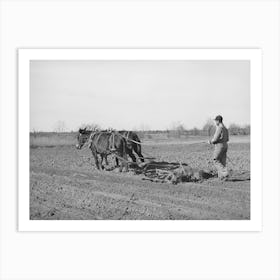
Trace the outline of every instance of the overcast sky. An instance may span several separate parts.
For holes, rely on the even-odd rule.
[[[218,114],[223,115],[225,124],[235,123],[243,125],[250,124],[250,61],[30,61],[30,130],[43,131],[52,131],[58,121],[64,121],[68,130],[76,130],[82,123],[95,123],[104,128],[111,127],[117,129],[169,129],[173,124],[182,123],[187,128],[202,127],[208,118],[212,118]]]

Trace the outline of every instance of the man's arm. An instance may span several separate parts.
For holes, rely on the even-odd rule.
[[[216,144],[220,138],[222,133],[222,127],[218,127],[216,130],[215,134],[212,140],[210,140],[211,145],[212,144]]]

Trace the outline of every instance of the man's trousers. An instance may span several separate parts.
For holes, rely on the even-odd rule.
[[[228,144],[226,143],[216,143],[218,144],[215,144],[213,159],[214,157],[214,164],[217,170],[219,179],[220,178],[223,178],[227,176],[228,176],[228,171],[226,167],[227,152],[228,148]]]

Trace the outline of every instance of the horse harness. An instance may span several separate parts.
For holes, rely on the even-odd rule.
[[[109,148],[110,152],[114,152],[116,151],[115,146],[115,132],[113,131],[108,132],[110,133],[109,142]],[[88,143],[88,147],[90,148],[93,141],[94,136],[98,133],[100,133],[97,135],[96,142],[97,144],[99,139],[103,133],[109,133],[107,132],[102,132],[94,131],[96,132],[92,132],[89,137]]]

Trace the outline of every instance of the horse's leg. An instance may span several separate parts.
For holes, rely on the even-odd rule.
[[[141,145],[140,144],[136,144],[135,147],[135,149],[134,150],[142,162],[144,162],[144,157],[141,152]]]
[[[136,158],[134,154],[133,155],[133,150],[131,149],[127,149],[127,154],[129,155],[133,162],[136,162]]]
[[[123,156],[122,164],[124,168],[125,166],[125,171],[128,172],[128,158],[126,152],[124,152],[122,158]],[[135,159],[136,161],[136,158]]]
[[[124,143],[123,147],[121,147],[120,152],[121,162],[120,171],[121,173],[124,167],[125,169],[125,171],[128,172],[128,159],[126,151],[127,150],[125,144]]]
[[[122,172],[124,165],[123,164],[123,160],[121,158],[121,164],[119,166],[119,172]]]
[[[119,160],[117,156],[115,156],[116,167],[119,167]]]
[[[105,163],[107,167],[109,165],[107,157],[107,155],[105,155],[104,157],[105,159]]]
[[[93,149],[92,148],[92,153],[94,158],[97,169],[100,170],[99,162],[98,159],[97,152]]]
[[[102,171],[104,168],[103,164],[104,154],[99,155],[101,156],[101,164],[100,162],[101,166]]]

